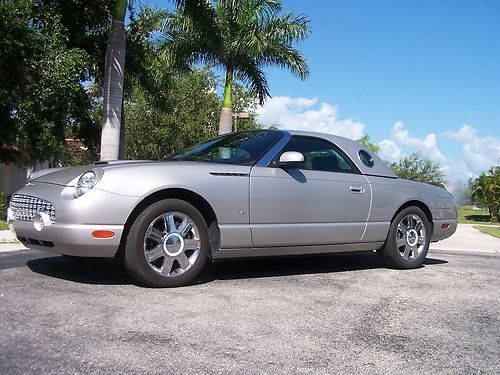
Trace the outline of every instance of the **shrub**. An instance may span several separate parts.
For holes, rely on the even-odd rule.
[[[8,203],[7,202],[7,198],[4,192],[0,192],[0,220],[6,220],[6,212]]]

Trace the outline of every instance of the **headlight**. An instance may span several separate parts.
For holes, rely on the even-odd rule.
[[[93,188],[96,182],[96,176],[94,172],[90,171],[85,173],[79,178],[79,179],[77,183],[75,193],[75,197],[79,197],[85,194]]]

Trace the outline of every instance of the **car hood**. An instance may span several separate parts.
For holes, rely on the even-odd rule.
[[[75,179],[84,173],[90,171],[102,172],[103,167],[119,165],[145,163],[155,163],[150,161],[110,161],[108,162],[97,162],[92,165],[73,167],[51,168],[38,171],[33,174],[28,181],[30,183],[36,183],[38,182],[47,183],[65,186],[71,186],[77,183]],[[102,173],[96,173],[99,175]]]
[[[44,183],[48,183],[60,185],[66,185],[80,175],[92,169],[90,166],[83,166],[81,167],[75,167],[53,168],[46,169],[35,172],[29,179],[28,182],[29,184]]]
[[[152,168],[156,171],[160,168],[194,168],[197,174],[202,170],[208,173],[220,174],[244,172],[248,174],[249,166],[244,166],[194,161],[155,161],[140,160],[136,161],[119,161],[97,162],[92,165],[81,166],[77,167],[52,168],[38,171],[29,179],[28,183],[46,183],[64,186],[75,186],[79,177],[86,172],[91,171],[95,171],[98,181],[106,170],[125,171],[131,175],[137,174],[138,175],[143,172]]]

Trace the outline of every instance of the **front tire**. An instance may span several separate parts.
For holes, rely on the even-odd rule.
[[[165,199],[152,204],[141,213],[133,223],[126,241],[125,252],[125,266],[133,278],[143,285],[153,287],[174,287],[188,285],[199,275],[205,264],[208,257],[209,240],[207,226],[203,217],[197,209],[187,202],[176,199]]]
[[[411,206],[404,209],[398,213],[392,222],[386,242],[382,248],[376,251],[384,264],[390,267],[400,269],[413,269],[421,266],[429,249],[431,234],[431,225],[425,214],[420,208]]]

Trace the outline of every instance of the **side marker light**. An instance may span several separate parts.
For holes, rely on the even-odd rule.
[[[103,230],[96,230],[92,232],[92,237],[96,238],[97,239],[107,239],[115,237],[115,233],[113,231]]]

